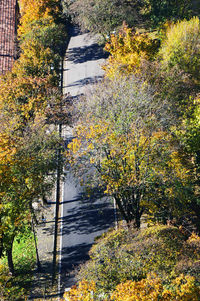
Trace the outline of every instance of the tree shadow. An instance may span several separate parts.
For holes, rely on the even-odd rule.
[[[84,63],[88,61],[92,61],[97,60],[104,59],[108,58],[108,53],[103,50],[102,46],[98,45],[98,43],[94,43],[94,44],[87,46],[70,48],[68,51],[68,55],[67,57],[68,61],[73,61],[74,64],[79,64]]]
[[[43,260],[41,263],[42,268],[40,272],[35,272],[35,276],[33,281],[32,282],[32,286],[31,295],[30,295],[28,300],[35,300],[40,299],[38,300],[43,300],[56,297],[60,297],[57,291],[57,284],[56,287],[52,286],[52,273],[53,271],[52,260]]]
[[[114,216],[113,207],[111,201],[108,197],[103,196],[103,192],[95,188],[89,196],[84,192],[79,193],[76,198],[65,201],[65,204],[69,203],[62,219],[62,235],[63,239],[62,258],[61,283],[61,290],[64,291],[64,289],[71,286],[76,283],[76,278],[75,271],[79,265],[85,262],[89,259],[88,253],[96,237],[100,236],[104,232],[114,225]]]
[[[79,86],[77,87],[82,87],[84,86],[97,84],[99,81],[103,79],[103,75],[101,76],[95,76],[89,77],[73,82],[73,83],[63,87],[65,88],[74,87]],[[84,94],[80,94],[81,96]],[[78,97],[77,98],[78,100]]]

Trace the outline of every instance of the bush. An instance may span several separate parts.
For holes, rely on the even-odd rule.
[[[130,301],[156,301],[160,300],[165,301],[175,301],[173,300],[182,301],[198,301],[200,296],[200,291],[198,286],[195,282],[194,277],[190,276],[185,276],[182,274],[173,281],[170,288],[165,287],[161,279],[155,274],[148,274],[146,279],[142,279],[141,281],[127,281],[118,285],[115,290],[112,294],[110,298],[108,298],[103,294],[98,295],[96,292],[96,287],[94,282],[89,282],[84,280],[80,282],[78,286],[73,286],[69,291],[64,294],[64,299],[67,301],[93,301],[97,300]]]
[[[96,294],[109,297],[111,292],[115,291],[117,286],[128,281],[139,288],[141,284],[148,286],[148,281],[152,282],[160,283],[163,287],[159,293],[163,293],[165,289],[170,288],[173,292],[174,282],[178,282],[178,277],[182,274],[183,280],[180,280],[180,283],[187,283],[191,281],[198,289],[198,284],[199,272],[198,265],[200,253],[199,244],[200,238],[193,234],[188,240],[182,230],[171,226],[155,226],[139,231],[122,229],[110,232],[99,240],[90,251],[90,259],[86,264],[82,265],[78,274],[78,280],[90,282],[94,281],[96,285]],[[187,279],[187,275],[193,277]],[[149,275],[154,275],[152,279]],[[125,299],[115,299],[118,300],[127,300]]]
[[[150,60],[154,57],[158,47],[158,41],[152,39],[146,34],[134,33],[131,29],[124,25],[123,29],[117,34],[112,34],[110,39],[105,46],[105,50],[111,54],[108,60],[108,63],[104,67],[105,72],[106,70],[106,75],[110,77],[115,77],[118,72],[129,73],[133,72],[138,74],[142,60],[146,59]]]
[[[161,279],[154,274],[149,274],[146,279],[140,280],[142,281],[136,282],[128,281],[117,286],[116,291],[111,295],[111,300],[119,301],[155,301],[159,300],[166,301],[174,300],[181,301],[198,301],[200,296],[200,291],[197,285],[196,285],[194,277],[181,275],[174,280],[172,287],[168,289],[164,287]]]
[[[185,20],[172,25],[168,29],[166,35],[166,39],[161,46],[160,52],[161,60],[165,68],[171,69],[173,67],[177,66],[181,70],[185,72],[190,74],[193,78],[200,79],[200,25],[198,17],[195,17],[188,21]]]

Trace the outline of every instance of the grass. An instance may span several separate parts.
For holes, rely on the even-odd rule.
[[[31,288],[31,284],[33,277],[33,269],[35,265],[36,258],[33,235],[31,234],[27,234],[22,236],[22,235],[17,237],[14,242],[13,249],[13,260],[15,268],[15,276],[10,276],[7,264],[7,261],[5,257],[0,260],[0,301],[7,300],[12,301],[19,300],[17,301],[23,300],[27,300],[27,296],[29,295]]]

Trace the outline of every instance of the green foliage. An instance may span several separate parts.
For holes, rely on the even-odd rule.
[[[116,0],[94,0],[96,1],[87,0],[83,1],[79,0],[74,1],[66,0],[67,11],[73,16],[74,16],[76,21],[81,25],[83,29],[87,29],[95,33],[101,33],[104,37],[121,25],[124,20],[129,26],[133,26],[137,22],[138,16],[138,11],[140,7],[139,1],[129,1],[124,0],[120,1]]]
[[[137,1],[124,0],[120,1],[116,0],[87,0],[83,1],[79,0],[71,1],[73,0],[64,0],[66,13],[68,18],[70,14],[83,28],[95,33],[101,33],[104,37],[109,34],[114,30],[118,29],[122,24],[124,20],[129,27],[145,28],[149,31],[150,29],[155,28],[167,20],[179,20],[190,16],[192,8],[191,0],[166,0],[162,1],[156,0],[147,0]]]
[[[30,225],[31,215],[30,217],[31,206],[32,202],[47,195],[53,187],[54,182],[54,178],[53,174],[57,166],[55,158],[55,148],[59,141],[56,134],[51,132],[47,133],[47,129],[38,118],[34,123],[30,123],[26,128],[24,125],[22,134],[20,136],[21,129],[12,133],[15,139],[19,139],[15,143],[15,153],[13,153],[9,161],[8,159],[1,163],[0,168],[0,176],[1,182],[0,193],[1,197],[0,218],[1,223],[0,232],[3,243],[3,250],[6,252],[11,250],[13,241],[16,235],[25,231],[27,226]],[[48,174],[52,172],[51,176]]]
[[[166,34],[166,39],[161,46],[160,53],[161,58],[163,65],[170,69],[176,66],[181,70],[191,75],[196,81],[200,79],[200,29],[199,18],[195,17],[188,21],[185,20],[170,26]]]
[[[9,276],[9,271],[7,266],[5,257],[0,260],[0,297],[2,301],[5,300],[15,301],[16,300],[25,300],[29,292],[33,275],[32,271],[35,266],[36,262],[36,256],[35,252],[33,235],[28,230],[22,235],[17,236],[14,242],[13,249],[13,258],[16,269],[16,277]]]
[[[20,3],[21,14],[20,23],[18,30],[18,34],[20,49],[20,56],[15,65],[14,71],[19,77],[20,73],[24,77],[30,76],[44,78],[48,82],[50,81],[51,85],[58,86],[58,81],[60,74],[59,66],[62,54],[64,56],[64,50],[67,40],[66,28],[61,21],[60,16],[62,12],[61,4],[59,0],[38,1],[38,0],[31,1],[27,0],[21,0]]]
[[[146,21],[148,26],[155,27],[164,22],[167,20],[177,20],[185,18],[190,16],[192,12],[192,1],[190,0],[165,0],[159,1],[161,0],[144,0],[143,3],[143,10],[144,16],[143,16]]]
[[[48,17],[41,20],[37,20],[33,21],[29,27],[29,30],[20,36],[20,42],[21,56],[19,62],[18,60],[19,67],[24,71],[26,75],[46,77],[50,74],[58,78],[59,74],[61,56],[63,56],[66,44],[67,38],[66,30],[64,26],[65,25],[53,23],[51,18]]]
[[[33,22],[31,24],[29,31],[20,36],[21,43],[21,47],[23,50],[23,42],[31,43],[31,41],[35,40],[35,43],[36,42],[38,46],[39,44],[45,48],[49,48],[54,52],[52,53],[62,55],[66,45],[67,36],[66,29],[63,24],[56,24],[54,21],[53,23],[50,17],[46,17],[48,18],[44,18],[41,20],[36,20]]]
[[[191,163],[189,169],[193,174],[193,178],[191,178],[191,185],[187,188],[193,190],[193,196],[190,204],[191,216],[195,211],[195,223],[199,230],[199,191],[200,167],[199,141],[200,137],[199,120],[199,104],[200,72],[200,51],[199,53],[200,45],[200,31],[199,18],[195,17],[188,21],[184,20],[175,24],[167,25],[166,36],[161,45],[157,62],[153,64],[149,63],[147,65],[144,69],[147,71],[147,77],[154,86],[156,90],[158,98],[167,98],[173,105],[171,108],[176,116],[178,121],[176,131],[178,138],[184,147],[184,156],[189,158]]]
[[[148,275],[153,273],[159,278],[166,288],[173,286],[173,281],[182,273],[194,277],[194,281],[198,286],[199,270],[199,244],[200,238],[193,234],[188,240],[181,229],[169,226],[155,226],[143,230],[137,231],[121,229],[117,231],[109,232],[94,245],[90,251],[90,259],[86,264],[82,266],[78,274],[79,280],[94,281],[96,285],[96,294],[104,295],[105,299],[109,296],[111,292],[115,290],[116,286],[129,280],[134,281],[140,281],[149,277]]]

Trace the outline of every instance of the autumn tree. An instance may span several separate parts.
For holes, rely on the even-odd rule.
[[[50,17],[53,22],[57,18],[55,17],[61,14],[61,5],[60,0],[33,0],[35,1],[29,0],[19,0],[20,9],[21,17],[20,22],[20,26],[18,32],[19,36],[30,31],[30,29],[32,25],[35,21],[40,21],[43,19]]]
[[[80,108],[80,118],[76,127],[73,141],[69,146],[68,158],[72,166],[80,173],[84,175],[83,179],[87,179],[90,185],[99,185],[109,195],[113,196],[122,215],[128,224],[132,221],[139,229],[141,215],[146,211],[148,202],[157,200],[158,194],[162,195],[162,199],[169,203],[169,199],[174,203],[175,199],[174,194],[177,194],[175,184],[182,183],[180,190],[184,189],[185,185],[189,179],[189,175],[182,166],[179,156],[179,148],[178,143],[174,143],[174,139],[170,130],[170,124],[174,122],[173,117],[170,121],[169,104],[160,102],[154,102],[152,93],[145,83],[141,83],[136,78],[132,77],[130,79],[126,78],[115,79],[112,83],[108,81],[97,87],[93,95],[88,96]],[[169,206],[170,208],[167,214],[169,220],[175,212],[173,206]],[[187,203],[188,199],[186,198],[182,201]],[[158,192],[162,189],[162,193]]]
[[[193,19],[180,21],[166,26],[166,34],[161,44],[158,57],[154,62],[145,62],[141,67],[143,75],[148,82],[152,85],[156,91],[158,99],[167,99],[172,104],[171,109],[174,113],[178,122],[177,132],[178,138],[183,146],[185,155],[190,161],[190,171],[193,175],[191,181],[189,191],[191,187],[193,191],[193,197],[190,203],[191,207],[191,212],[195,213],[195,222],[198,229],[199,229],[199,184],[199,168],[200,164],[199,149],[199,139],[200,135],[199,126],[199,75],[199,34],[200,26],[198,17],[191,18]]]
[[[135,32],[125,24],[123,24],[123,27],[118,34],[111,34],[110,38],[107,42],[104,48],[110,55],[106,63],[103,67],[106,73],[106,76],[111,78],[116,76],[116,74],[129,74],[133,73],[137,74],[141,72],[141,63],[145,60],[152,60],[155,56],[158,49],[159,43],[157,39],[152,39],[147,33],[143,33]]]
[[[32,211],[32,202],[47,196],[53,187],[54,181],[54,173],[57,167],[56,154],[56,146],[59,142],[59,139],[55,133],[49,130],[45,124],[45,118],[37,114],[34,120],[27,125],[23,127],[23,132],[19,124],[12,120],[6,121],[1,118],[1,126],[0,130],[1,142],[1,154],[2,158],[0,168],[0,179],[1,183],[0,190],[1,203],[0,208],[0,217],[1,223],[0,234],[2,241],[2,249],[6,252],[10,272],[13,273],[14,269],[12,258],[12,248],[13,242],[17,234],[22,233],[26,228],[30,226]],[[13,125],[9,129],[7,128],[8,124]],[[5,137],[6,132],[7,138]]]
[[[55,126],[49,127],[47,109],[54,100],[56,105],[62,101],[62,96],[58,88],[60,73],[60,62],[65,42],[61,42],[62,38],[66,39],[65,29],[63,25],[57,23],[60,15],[60,1],[54,0],[47,0],[43,1],[37,0],[32,1],[26,0],[20,0],[21,17],[18,34],[20,49],[20,57],[15,63],[11,72],[0,78],[0,157],[1,161],[0,168],[0,219],[1,223],[0,232],[0,255],[7,254],[9,269],[12,274],[14,270],[12,258],[12,248],[14,239],[19,233],[23,233],[24,229],[30,226],[32,211],[32,202],[46,196],[51,190],[53,186],[55,173],[57,166],[56,150],[61,144],[61,140],[57,135]],[[51,116],[51,121],[56,119]]]

